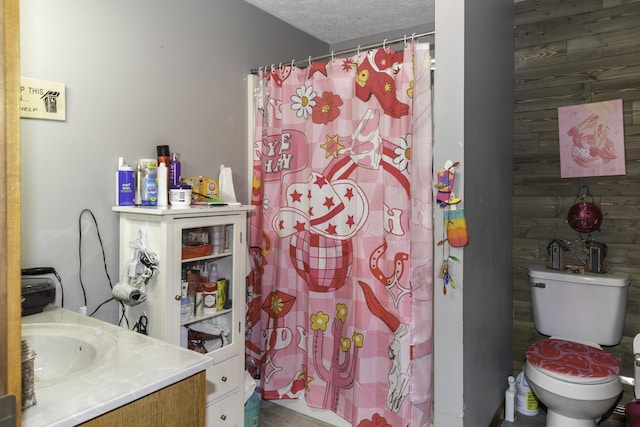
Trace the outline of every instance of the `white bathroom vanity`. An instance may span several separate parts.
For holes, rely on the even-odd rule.
[[[189,418],[190,425],[200,425],[204,417],[204,371],[214,363],[210,358],[144,335],[51,304],[40,313],[22,317],[23,338],[32,342],[38,353],[35,359],[35,405],[25,409],[22,414],[22,427],[57,427],[83,425],[92,426],[121,425],[153,426],[158,425],[185,425],[179,422]],[[154,410],[141,410],[150,407]]]

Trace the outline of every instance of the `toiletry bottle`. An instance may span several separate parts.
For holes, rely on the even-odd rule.
[[[517,375],[515,382],[516,382],[516,412],[528,416],[535,416],[539,414],[538,401],[529,384],[523,370]]]
[[[135,206],[142,206],[143,190],[144,170],[139,163],[135,170],[135,189],[134,202]]]
[[[208,282],[204,285],[203,294],[203,311],[205,315],[214,314],[217,312],[217,283],[212,283]]]
[[[184,279],[181,282],[181,294],[182,298],[187,298],[188,288],[188,281]]]
[[[171,160],[169,146],[167,145],[158,145],[157,148],[157,162],[158,166],[159,164],[164,162],[167,166],[167,168],[170,163]]]
[[[179,187],[181,184],[181,166],[180,162],[178,158],[178,153],[172,153],[170,164],[169,169],[170,167],[169,174],[169,187]]]
[[[168,171],[171,159],[170,154],[170,150],[168,145],[157,145],[157,162],[158,168],[161,163],[164,163],[167,169],[167,178],[166,182],[165,187],[158,187],[161,188],[165,188],[168,196],[169,188]]]
[[[232,307],[232,302],[230,290],[230,281],[226,279],[222,279],[224,280],[224,284],[226,300],[223,307],[225,309],[231,309]]]
[[[158,207],[168,207],[168,169],[165,163],[163,162],[159,164],[157,171],[157,185],[158,189],[157,202]]]
[[[208,278],[208,282],[212,283],[216,283],[218,280],[218,274],[217,267],[215,263],[214,263],[210,265],[209,269]]]
[[[135,173],[132,167],[126,164],[123,157],[119,157],[118,163],[117,182],[117,195],[116,204],[119,206],[133,206],[135,203]]]
[[[199,271],[191,269],[187,274],[187,280],[188,284],[187,291],[187,297],[195,307],[195,296],[196,290],[199,280]]]
[[[219,312],[220,311],[227,308],[227,297],[228,299],[227,290],[227,280],[224,278],[220,278],[217,280],[218,292],[218,302],[217,307]]]
[[[505,393],[505,421],[511,422],[515,421],[515,407],[516,385],[515,378],[512,376],[508,376],[508,388]]]
[[[203,315],[203,302],[204,294],[203,296],[204,289],[204,285],[202,282],[198,282],[196,286],[195,295],[195,317],[199,317]]]
[[[142,206],[157,206],[157,199],[158,189],[156,180],[157,164],[155,159],[141,159],[139,162],[139,167],[143,169],[142,192]]]
[[[193,316],[193,306],[190,301],[185,295],[181,300],[181,321],[185,322],[186,321]]]

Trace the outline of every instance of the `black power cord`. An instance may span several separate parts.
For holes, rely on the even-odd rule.
[[[148,335],[148,319],[146,315],[141,315],[140,317],[132,329],[133,330],[139,333],[146,335]]]
[[[113,289],[113,282],[108,272],[104,245],[100,233],[97,221],[94,215],[90,209],[83,209],[80,214],[78,219],[79,231],[79,244],[78,248],[79,254],[79,279],[83,294],[85,307],[87,304],[87,296],[85,287],[82,278],[82,218],[84,214],[89,214],[95,226],[97,238],[100,244],[105,274],[107,278],[110,289]],[[121,311],[121,316],[119,320],[119,325],[124,319],[129,329],[129,324],[125,312],[125,305],[120,301]],[[116,300],[112,297],[99,304],[89,316],[91,317],[101,308],[108,303]]]

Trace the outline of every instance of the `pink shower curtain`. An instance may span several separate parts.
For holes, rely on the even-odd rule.
[[[262,396],[267,399],[304,398],[309,406],[332,410],[358,427],[427,426],[431,415],[432,383],[432,301],[433,287],[432,242],[432,154],[431,93],[429,45],[410,42],[401,53],[386,47],[327,62],[316,62],[305,68],[283,66],[261,73],[255,135],[252,203],[258,207],[251,219],[251,249],[252,271],[249,279],[247,313],[247,354],[260,362]]]

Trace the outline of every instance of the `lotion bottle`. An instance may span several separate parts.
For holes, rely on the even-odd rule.
[[[158,207],[168,207],[168,192],[167,188],[168,182],[168,169],[165,163],[163,162],[159,164],[157,171],[157,185],[158,189],[157,204]]]
[[[515,420],[515,407],[516,385],[515,378],[512,376],[508,376],[508,388],[505,393],[505,421],[514,422]]]

